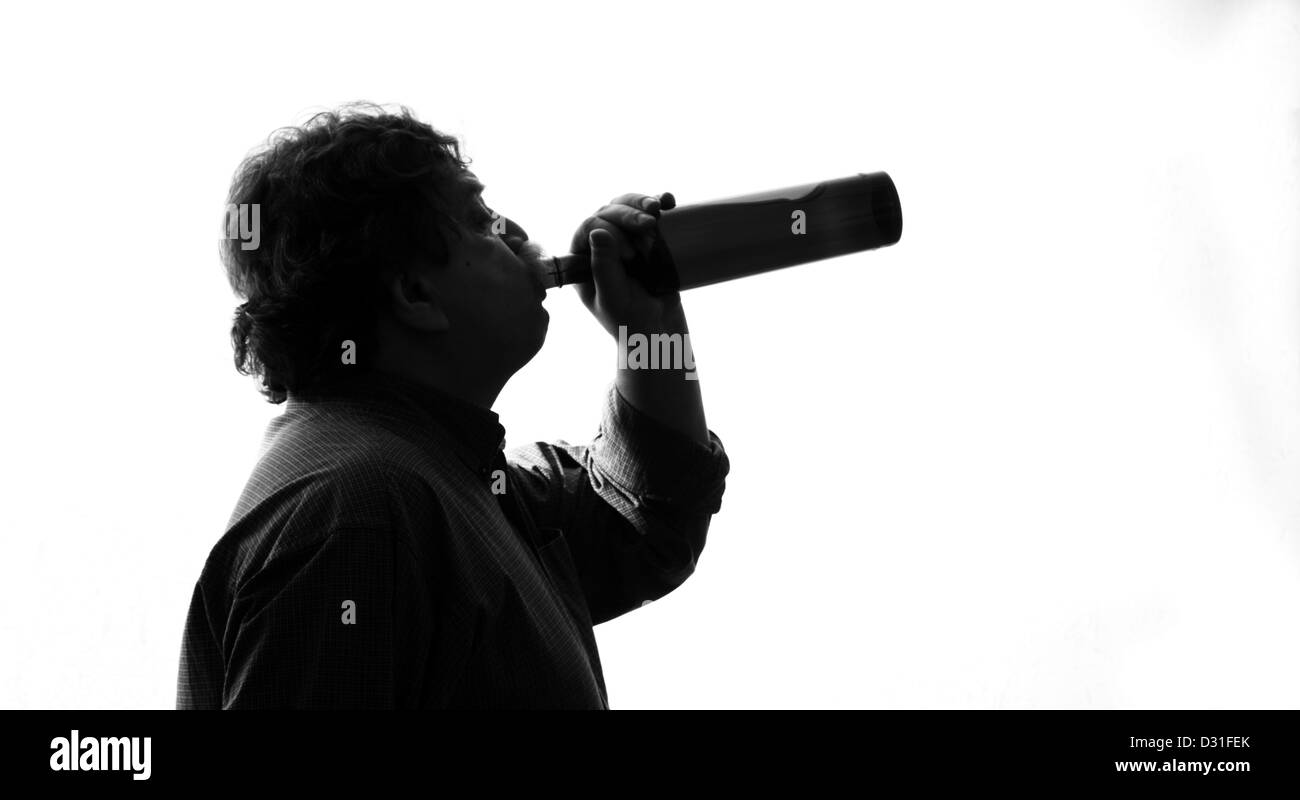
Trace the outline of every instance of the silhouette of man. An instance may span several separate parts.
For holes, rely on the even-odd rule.
[[[547,330],[540,251],[517,224],[490,211],[456,141],[401,110],[351,105],[278,132],[240,167],[230,191],[230,207],[258,209],[256,246],[233,238],[221,250],[231,285],[242,299],[231,328],[237,369],[258,379],[266,399],[286,406],[267,428],[261,457],[196,582],[184,632],[177,687],[177,708],[609,708],[593,627],[667,594],[693,573],[730,466],[720,440],[706,425],[698,382],[673,369],[619,369],[607,393],[598,431],[590,444],[540,443],[505,450],[504,429],[491,407],[507,381],[541,349]],[[625,272],[630,259],[647,251],[657,228],[658,198],[631,194],[618,197],[579,226],[572,249],[590,252],[594,282],[578,286],[582,300],[606,332],[688,333],[679,297],[650,295]]]

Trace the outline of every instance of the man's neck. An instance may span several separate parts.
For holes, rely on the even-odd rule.
[[[402,379],[423,387],[443,392],[464,402],[490,410],[504,387],[504,383],[485,380],[466,380],[467,376],[465,372],[450,368],[425,371],[388,368],[376,368],[379,372]]]

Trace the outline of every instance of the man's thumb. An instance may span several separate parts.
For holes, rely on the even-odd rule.
[[[589,233],[588,239],[591,250],[591,257],[594,267],[596,260],[609,261],[616,261],[616,244],[612,235],[607,231],[601,228],[594,228]]]
[[[590,257],[593,280],[598,294],[610,296],[611,291],[615,290],[624,278],[617,243],[613,235],[607,230],[597,228],[590,231],[588,238],[591,251]]]

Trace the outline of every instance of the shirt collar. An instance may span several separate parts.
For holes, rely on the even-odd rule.
[[[479,473],[487,472],[505,446],[505,429],[495,412],[452,395],[442,390],[388,373],[371,371],[324,383],[310,392],[290,393],[289,401],[308,402],[320,399],[342,398],[359,402],[377,410],[387,411],[424,428],[431,422],[442,430],[444,439],[470,468]]]

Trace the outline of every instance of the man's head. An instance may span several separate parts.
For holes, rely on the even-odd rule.
[[[344,373],[381,369],[490,403],[506,380],[541,348],[548,324],[537,262],[540,252],[515,223],[494,215],[481,201],[482,187],[462,157],[456,140],[415,119],[405,108],[390,114],[376,107],[359,105],[317,115],[301,127],[278,130],[265,147],[244,161],[237,173],[227,201],[233,206],[259,205],[257,248],[245,250],[237,239],[223,241],[222,255],[232,287],[245,301],[236,312],[232,333],[237,369],[261,378],[263,392],[271,402],[283,402],[288,392],[307,390]],[[354,343],[355,363],[344,363],[344,341]]]

